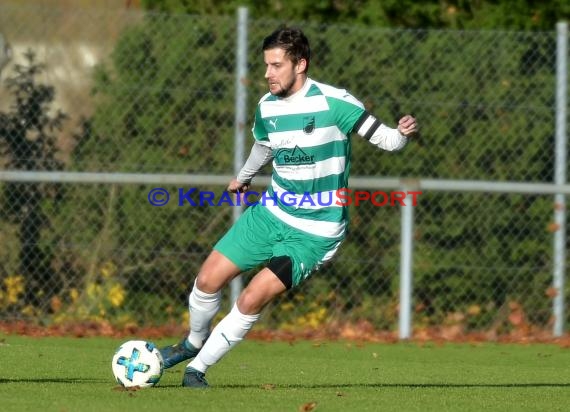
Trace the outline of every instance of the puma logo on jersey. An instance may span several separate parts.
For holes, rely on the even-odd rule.
[[[276,130],[276,126],[277,124],[278,118],[276,118],[268,121],[271,126],[272,126],[274,130]]]

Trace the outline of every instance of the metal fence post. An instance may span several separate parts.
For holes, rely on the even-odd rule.
[[[568,24],[560,21],[557,25],[556,90],[556,120],[555,155],[555,184],[561,185],[566,183],[566,164],[567,160],[566,127],[567,115],[566,111],[567,103],[567,85],[568,79],[567,70],[568,46],[567,42],[568,36]],[[553,336],[560,336],[564,333],[565,314],[564,309],[565,291],[564,287],[565,279],[566,215],[566,202],[564,193],[556,193],[555,200],[554,222],[556,226],[553,249],[554,258],[553,267],[553,285],[557,292],[553,302],[554,325]]]
[[[411,197],[409,194],[405,199],[405,206],[401,206],[401,244],[400,267],[400,273],[399,334],[399,339],[409,339],[411,336],[412,310],[411,312],[412,300],[412,288],[413,242],[413,206],[411,202]]]
[[[247,33],[248,9],[245,7],[239,7],[237,13],[237,29],[236,60],[236,75],[235,118],[234,151],[234,175],[237,175],[244,163],[245,157],[244,151],[246,122],[246,112],[247,94],[245,84],[247,73]],[[243,287],[241,275],[232,280],[231,285],[231,298],[232,304],[236,302]],[[241,216],[242,208],[236,205],[232,210],[234,223]]]

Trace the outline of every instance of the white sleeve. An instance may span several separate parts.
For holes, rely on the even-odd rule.
[[[396,151],[402,149],[407,143],[407,137],[400,133],[398,129],[388,127],[372,115],[365,111],[355,126],[354,129],[359,135],[381,149],[389,151]]]
[[[264,144],[256,141],[253,145],[249,156],[246,162],[238,174],[237,179],[240,183],[250,183],[253,178],[261,169],[264,166],[271,161],[273,157],[271,148]]]

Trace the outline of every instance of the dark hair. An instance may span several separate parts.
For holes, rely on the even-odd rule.
[[[281,48],[294,64],[297,64],[300,59],[305,59],[307,63],[306,70],[304,71],[308,71],[311,54],[308,40],[304,33],[299,28],[289,28],[285,27],[276,30],[265,38],[263,42],[262,49],[263,51],[275,48]]]

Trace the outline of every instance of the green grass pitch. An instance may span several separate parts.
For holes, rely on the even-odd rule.
[[[0,334],[0,411],[54,411],[61,412],[84,411],[217,411],[484,411],[561,411],[570,409],[570,350],[554,345],[541,344],[531,345],[468,344],[420,345],[412,343],[358,345],[347,342],[298,342],[294,343],[245,341],[208,372],[208,378],[212,387],[206,390],[191,390],[180,387],[184,364],[166,371],[157,387],[135,391],[119,391],[113,380],[110,363],[114,351],[124,339],[94,338],[36,338]],[[155,341],[160,346],[174,339]]]

